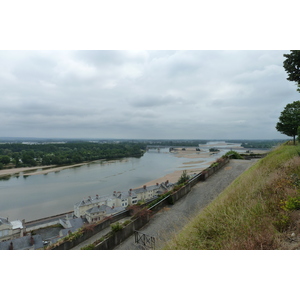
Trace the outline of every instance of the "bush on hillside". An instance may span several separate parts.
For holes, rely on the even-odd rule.
[[[283,201],[283,205],[282,207],[283,209],[288,211],[295,210],[299,210],[300,208],[300,197],[298,196],[296,197],[290,197],[285,201]]]
[[[228,157],[229,155],[231,159],[243,159],[241,155],[235,151],[231,151],[233,150],[229,151],[223,156],[227,157],[226,156]]]

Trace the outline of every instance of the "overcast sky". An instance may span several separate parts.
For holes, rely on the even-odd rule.
[[[284,55],[290,50],[234,51],[207,50],[181,51],[95,51],[11,51],[1,50],[0,55],[0,136],[7,137],[100,138],[199,139],[259,139],[288,138],[276,131],[275,127],[280,113],[287,104],[300,99],[294,83],[286,80],[287,75],[283,67]]]

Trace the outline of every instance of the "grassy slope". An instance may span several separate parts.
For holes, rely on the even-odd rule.
[[[291,198],[295,201],[295,197],[299,196],[300,170],[300,146],[282,145],[262,159],[239,177],[192,221],[167,245],[166,249],[285,249],[291,247],[286,243],[288,231],[298,231],[296,211],[286,209]]]

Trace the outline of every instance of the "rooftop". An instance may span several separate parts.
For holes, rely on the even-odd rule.
[[[94,198],[89,197],[88,199],[84,199],[76,203],[75,206],[80,207],[80,206],[84,206],[90,204],[96,204],[100,202],[106,202],[104,201],[112,199],[112,196],[108,195],[102,196],[95,195],[97,196]]]
[[[12,229],[18,229],[18,228],[22,229],[23,227],[23,225],[21,221],[19,220],[15,220],[10,222],[12,225]]]
[[[97,213],[102,212],[110,214],[113,214],[121,211],[125,209],[122,207],[118,207],[112,208],[108,206],[103,204],[104,205],[96,206],[86,211],[86,213]]]
[[[0,225],[5,224],[11,224],[8,220],[0,217]]]
[[[16,239],[0,242],[0,250],[10,250],[10,246],[12,245],[13,249],[11,250],[27,250],[31,249],[33,250],[43,248],[43,241],[41,236],[39,235],[35,235],[33,236],[24,236]]]

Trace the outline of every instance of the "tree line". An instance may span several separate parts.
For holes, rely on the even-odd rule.
[[[250,148],[265,149],[269,149],[275,146],[277,146],[281,144],[287,140],[263,140],[261,141],[251,141],[243,142],[241,145],[241,147],[246,148]]]
[[[293,137],[293,142],[295,146],[296,143],[296,137],[298,134],[298,141],[300,137],[300,100],[287,104],[282,112],[276,125],[276,129],[280,132],[288,136]],[[297,91],[300,92],[300,50],[291,50],[289,54],[284,54],[285,59],[283,63],[283,66],[288,75],[287,80],[296,82],[297,87]]]
[[[35,144],[31,145],[19,143],[4,144],[0,144],[0,168],[15,167],[26,167],[50,165],[67,165],[74,164],[102,159],[114,159],[126,157],[141,157],[146,147],[146,145],[142,143],[131,143],[127,142],[121,143],[106,143],[102,144],[98,143],[82,142],[68,142],[64,144]]]

